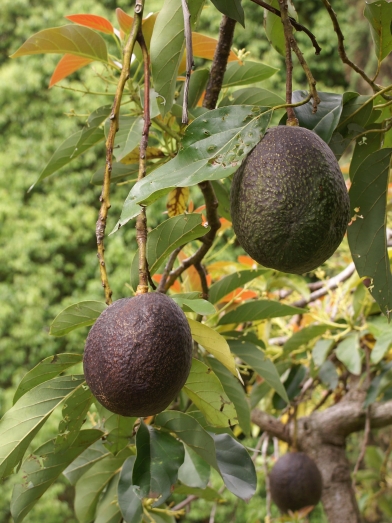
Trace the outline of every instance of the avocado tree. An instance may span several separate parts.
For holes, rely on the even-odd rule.
[[[338,19],[329,0],[322,0],[335,34],[339,57],[366,84],[366,92],[321,92],[297,42],[297,34],[302,32],[320,60],[325,60],[316,36],[299,21],[294,0],[254,0],[270,45],[286,59],[286,85],[284,97],[259,85],[277,72],[276,68],[250,58],[244,50],[235,49],[234,30],[245,25],[248,4],[239,0],[213,0],[206,10],[219,10],[222,18],[217,39],[196,32],[205,0],[163,0],[158,12],[148,14],[148,0],[136,0],[131,14],[116,9],[117,24],[91,13],[66,15],[71,24],[44,29],[30,37],[11,57],[44,53],[62,54],[50,82],[51,87],[92,62],[103,87],[95,96],[111,96],[111,102],[97,107],[88,117],[84,127],[64,140],[38,176],[37,185],[94,146],[106,146],[106,163],[92,175],[92,184],[102,186],[96,229],[97,256],[104,299],[75,303],[52,320],[50,335],[58,337],[92,325],[116,299],[150,293],[167,293],[186,314],[193,340],[193,362],[184,386],[165,411],[142,417],[118,415],[103,407],[94,397],[82,374],[82,346],[77,353],[62,353],[44,360],[26,374],[15,392],[14,403],[0,422],[0,474],[3,479],[21,470],[21,481],[14,489],[10,510],[15,523],[20,522],[62,473],[75,487],[75,513],[80,523],[175,521],[198,497],[211,502],[211,522],[224,489],[248,501],[256,492],[256,469],[266,463],[272,437],[312,457],[323,479],[322,503],[329,522],[359,523],[362,511],[376,502],[388,516],[388,459],[392,446],[386,447],[373,496],[356,489],[359,471],[372,430],[392,424],[390,369],[392,282],[388,250],[392,237],[387,218],[392,137],[392,87],[379,81],[384,62],[392,52],[392,4],[386,0],[367,3],[364,12],[374,41],[375,69],[369,74],[349,59]],[[260,266],[240,249],[233,231],[229,196],[232,177],[271,126],[300,126],[316,133],[341,163],[350,192],[350,219],[340,255],[302,275],[279,272],[276,268]],[[130,283],[121,296],[112,296],[109,267],[104,256],[113,236],[136,225],[136,242],[130,249]],[[128,184],[130,191],[113,231],[106,230],[111,194],[116,184]],[[57,435],[37,448],[33,440],[49,418],[61,412]],[[364,429],[363,441],[353,471],[346,453],[347,437]],[[292,91],[293,52],[306,80],[302,90]],[[211,488],[211,469],[221,476],[222,490]],[[244,443],[252,436],[258,439],[256,450]],[[282,518],[307,518],[308,508],[301,513]],[[161,214],[164,198],[168,216]],[[82,93],[94,94],[82,84]],[[313,213],[318,206],[310,200]],[[173,360],[173,374],[179,369]]]

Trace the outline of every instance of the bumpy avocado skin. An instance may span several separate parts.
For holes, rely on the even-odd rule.
[[[90,331],[86,342],[83,362],[86,381],[93,394],[102,405],[112,412],[125,416],[150,416],[162,411],[171,403],[185,383],[191,368],[193,344],[189,325],[185,316],[180,308],[172,299],[161,293],[156,292],[118,300],[108,307],[100,316]]]
[[[302,274],[318,267],[333,254],[343,239],[350,217],[349,198],[343,177],[336,159],[328,145],[313,132],[301,127],[280,126],[270,129],[259,143],[251,152],[233,177],[231,193],[231,212],[234,230],[240,244],[251,257],[264,266],[291,273]]]
[[[321,474],[315,462],[303,452],[289,452],[280,458],[276,463],[271,472],[269,477],[270,483],[271,497],[281,511],[286,514],[289,510],[294,512],[308,506],[314,506],[320,501],[322,493],[322,479]]]

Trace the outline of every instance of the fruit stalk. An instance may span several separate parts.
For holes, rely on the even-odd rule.
[[[298,126],[299,124],[298,120],[295,115],[294,109],[290,106],[292,103],[292,79],[293,67],[290,41],[292,36],[292,28],[288,13],[288,9],[287,0],[279,0],[279,3],[281,15],[281,19],[283,27],[285,39],[285,51],[286,73],[286,103],[289,105],[286,107],[287,117],[287,125]]]
[[[129,75],[131,57],[140,27],[141,28],[144,0],[137,0],[135,7],[135,15],[130,34],[123,51],[123,64],[114,99],[110,116],[111,122],[108,137],[106,143],[106,164],[102,191],[100,197],[101,206],[96,226],[97,250],[97,255],[99,262],[101,279],[105,294],[105,300],[107,305],[112,304],[112,291],[109,284],[104,257],[104,240],[107,218],[110,207],[110,180],[111,176],[113,151],[115,136],[119,128],[119,117],[121,101],[124,88]]]
[[[139,163],[138,182],[146,176],[146,164],[149,130],[151,124],[150,113],[150,62],[148,50],[140,27],[137,39],[142,51],[144,66],[144,123],[139,152]],[[136,220],[136,237],[139,249],[139,284],[137,288],[136,294],[143,294],[148,292],[148,282],[149,278],[146,252],[147,238],[147,220],[145,207],[141,205],[141,211]]]

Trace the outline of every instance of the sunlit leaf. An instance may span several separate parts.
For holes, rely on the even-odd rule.
[[[278,69],[259,62],[245,61],[244,63],[236,62],[232,62],[228,64],[223,81],[223,87],[225,88],[235,86],[247,85],[265,80],[275,74],[278,70]]]
[[[255,345],[249,342],[234,340],[229,340],[230,349],[266,381],[270,387],[274,389],[281,397],[285,402],[290,403],[285,388],[280,379],[280,377],[274,364],[266,358],[263,352]]]
[[[53,336],[63,336],[73,330],[86,326],[93,325],[96,320],[107,307],[106,303],[95,301],[84,301],[70,306],[59,313],[53,321],[50,327],[50,334]]]
[[[256,105],[264,107],[274,107],[285,103],[285,100],[280,96],[268,90],[257,87],[249,87],[236,90],[231,94],[223,98],[219,105],[221,107],[231,105]]]
[[[202,315],[208,315],[216,313],[215,307],[208,301],[200,298],[201,293],[197,292],[190,293],[182,293],[171,295],[169,296],[186,312],[192,311]]]
[[[97,15],[87,14],[77,14],[73,15],[69,15],[64,17],[77,24],[97,30],[107,34],[113,34],[114,30],[112,24],[105,18]]]
[[[218,43],[218,40],[209,36],[195,32],[192,32],[192,39],[193,55],[196,57],[212,60]],[[231,50],[228,58],[228,62],[238,61],[237,55]]]
[[[368,277],[373,279],[369,290],[385,315],[389,318],[392,307],[392,277],[386,242],[386,196],[388,188],[388,183],[390,160],[392,149],[383,149],[368,156],[359,167],[355,174],[350,191],[351,213],[352,221],[348,228],[348,240],[353,260],[360,277]]]
[[[198,360],[193,359],[191,370],[183,389],[189,397],[206,418],[207,422],[213,426],[226,427],[236,423],[236,412],[233,405],[227,396],[219,380],[213,372],[204,364]]]
[[[119,23],[120,27],[124,33],[125,33],[129,32],[132,26],[133,21],[133,17],[130,16],[126,13],[120,8],[116,8],[116,16]]]
[[[27,514],[39,500],[40,498],[54,482],[71,462],[75,460],[82,452],[102,436],[102,432],[98,430],[90,429],[81,431],[71,446],[64,450],[57,447],[54,440],[49,441],[36,450],[29,457],[23,464],[22,469],[24,476],[24,481],[22,485],[16,485],[13,491],[11,503],[11,513],[15,523],[21,522]]]
[[[392,330],[390,329],[381,333],[379,337],[377,338],[376,343],[373,348],[370,356],[371,362],[375,364],[379,363],[391,347],[392,345]]]
[[[163,6],[158,15],[155,23],[150,46],[152,73],[154,80],[154,88],[163,98],[163,103],[160,107],[164,114],[170,110],[173,103],[176,85],[178,67],[179,67],[185,45],[184,30],[184,21],[181,0],[165,0]],[[191,23],[194,28],[205,0],[194,0],[188,4],[191,15]]]
[[[334,344],[334,340],[328,339],[319,339],[316,343],[312,351],[312,358],[316,366],[320,367],[325,362],[328,355]]]
[[[94,519],[98,502],[103,491],[118,471],[125,461],[132,453],[129,449],[125,449],[115,457],[111,454],[94,464],[77,482],[75,488],[75,498],[74,505],[75,513],[80,523],[90,523]]]
[[[46,421],[55,408],[78,387],[82,386],[84,380],[84,376],[61,376],[40,384],[22,396],[14,405],[10,410],[8,410],[0,421],[0,478],[4,478],[13,472],[14,468],[19,465],[31,441]]]
[[[187,318],[190,326],[193,339],[211,354],[219,361],[235,376],[237,376],[237,372],[234,359],[227,342],[224,337],[215,330],[200,322]]]
[[[168,216],[170,217],[177,216],[184,213],[187,208],[188,201],[190,192],[188,187],[179,187],[172,190],[168,195],[166,207],[168,211]]]
[[[31,36],[10,58],[14,58],[25,55],[53,53],[60,54],[71,54],[87,58],[104,62],[108,60],[106,43],[102,37],[90,28],[72,24],[60,27],[45,29]]]
[[[238,22],[245,27],[245,16],[243,8],[241,4],[241,0],[212,0],[212,2],[219,11],[230,18]]]
[[[349,372],[355,375],[360,375],[362,367],[362,355],[360,351],[359,344],[359,339],[357,334],[352,334],[343,339],[338,345],[335,351],[337,359],[345,365]]]
[[[234,290],[242,286],[256,278],[261,275],[265,274],[268,271],[264,269],[259,269],[257,270],[247,270],[236,272],[230,275],[223,278],[215,283],[210,287],[209,294],[209,298],[212,303],[217,303],[228,294]]]
[[[82,355],[63,353],[46,358],[38,364],[25,375],[19,384],[14,394],[13,403],[15,404],[24,394],[43,382],[48,381],[57,376],[67,369],[81,362],[82,360]]]
[[[260,140],[264,134],[271,117],[271,112],[261,113],[259,108],[246,106],[232,106],[214,110],[204,114],[195,120],[188,126],[183,142],[183,147],[175,158],[157,169],[134,186],[125,201],[120,219],[113,232],[117,230],[140,212],[139,204],[143,202],[151,202],[166,194],[174,187],[192,186],[205,180],[213,180],[227,177],[235,171],[249,152]]]
[[[312,340],[325,333],[329,327],[326,325],[320,325],[314,324],[300,330],[292,335],[285,343],[283,349],[285,354],[289,354],[293,351],[308,343]]]
[[[158,431],[149,425],[145,425],[142,420],[137,433],[136,440],[137,457],[134,464],[132,478],[132,483],[135,487],[135,493],[141,498],[159,498],[152,506],[158,506],[165,502],[171,493],[172,486],[176,483],[178,476],[178,470],[185,458],[184,445],[166,432]]]
[[[392,4],[387,0],[378,0],[374,2],[367,2],[364,11],[364,15],[370,23],[372,36],[375,44],[377,58],[380,62],[389,55],[392,50],[392,32],[391,28],[392,12]]]
[[[73,55],[69,54],[65,54],[60,60],[57,65],[53,73],[49,83],[49,88],[50,88],[57,83],[63,79],[69,76],[74,72],[82,68],[93,61],[92,59]]]
[[[265,31],[267,38],[276,51],[278,51],[281,55],[285,56],[285,39],[282,22],[280,17],[273,13],[265,9],[264,24]],[[288,14],[293,18],[298,19],[298,16],[294,7],[293,2],[290,0],[288,2]],[[267,0],[267,3],[279,11],[280,11],[280,6],[278,0]]]
[[[216,374],[229,398],[233,403],[237,413],[238,422],[245,435],[249,436],[251,427],[250,424],[250,410],[244,389],[237,379],[216,359],[208,356],[208,364]]]
[[[256,321],[266,319],[280,317],[297,314],[303,314],[306,310],[300,308],[287,305],[271,300],[258,300],[244,303],[220,318],[219,323],[221,325],[225,325],[233,323],[240,323],[252,321]]]

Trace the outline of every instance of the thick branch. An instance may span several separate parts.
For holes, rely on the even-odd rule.
[[[271,415],[256,408],[251,412],[251,421],[255,424],[262,430],[268,433],[270,436],[275,437],[290,444],[291,444],[291,437],[289,427],[281,422],[277,419]]]
[[[106,165],[102,190],[100,198],[101,204],[98,220],[96,226],[97,250],[97,254],[99,262],[102,285],[104,287],[106,303],[110,305],[112,301],[112,292],[109,285],[104,256],[104,240],[107,218],[110,207],[110,182],[112,167],[112,160],[115,137],[119,127],[119,116],[122,96],[125,84],[129,76],[130,62],[133,50],[142,21],[143,1],[137,0],[135,7],[135,15],[130,35],[124,49],[123,56],[123,64],[120,77],[118,83],[110,117],[111,122],[108,137],[106,143]]]
[[[298,31],[302,31],[308,35],[315,49],[315,55],[319,55],[321,51],[321,48],[318,43],[315,36],[312,32],[305,27],[297,22],[294,18],[290,17],[290,21],[292,26]],[[280,17],[281,15],[280,10],[276,9],[262,0],[252,0],[253,2]]]

